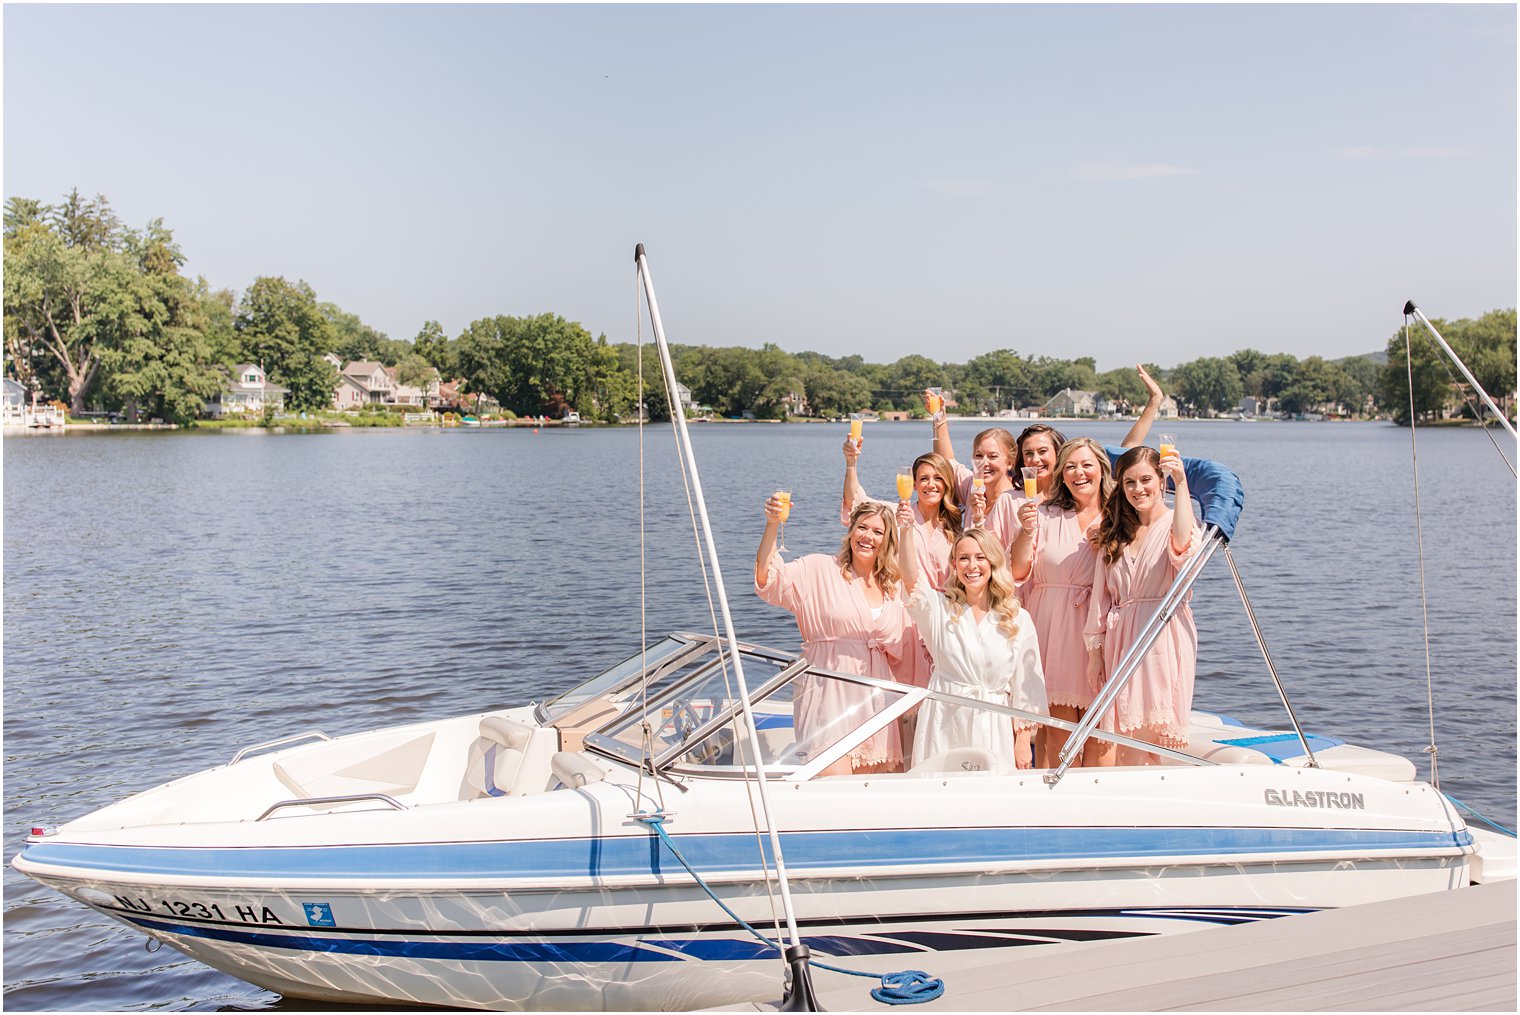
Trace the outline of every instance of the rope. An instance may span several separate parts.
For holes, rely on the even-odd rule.
[[[920,970],[907,970],[883,975],[840,967],[809,958],[809,964],[813,967],[843,974],[879,980],[880,986],[871,990],[871,996],[880,1003],[892,1005],[925,1003],[941,996],[944,990],[944,982]],[[660,814],[647,815],[634,815],[635,819],[651,827],[675,857],[695,881],[729,918],[746,930],[764,945],[780,954],[783,950],[777,942],[767,937],[738,915],[720,899],[706,882],[685,859],[663,826],[664,816]]]
[[[1498,824],[1485,816],[1475,809],[1449,794],[1444,794],[1446,798],[1460,809],[1500,832],[1512,838],[1517,838],[1516,832]]]
[[[1406,315],[1405,326],[1406,368],[1408,381],[1412,466],[1414,483],[1415,515],[1425,655],[1430,744],[1423,750],[1430,755],[1431,773],[1430,784],[1439,791],[1438,758],[1434,717],[1433,686],[1430,652],[1430,639],[1423,545],[1416,434],[1416,422],[1412,370],[1412,355],[1409,334],[1409,321]]]

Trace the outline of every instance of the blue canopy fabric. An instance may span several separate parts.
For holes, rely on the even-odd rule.
[[[1244,492],[1239,477],[1225,466],[1207,459],[1184,457],[1183,461],[1189,489],[1196,513],[1205,525],[1216,525],[1226,541],[1232,540],[1243,508]],[[1128,448],[1104,445],[1113,467]]]

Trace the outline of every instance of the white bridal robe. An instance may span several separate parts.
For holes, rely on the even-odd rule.
[[[1032,618],[1021,607],[1016,615],[1016,634],[1008,639],[998,628],[996,615],[990,612],[978,622],[966,606],[955,616],[946,597],[921,581],[904,603],[934,661],[928,689],[1043,714],[1049,714],[1036,633]],[[920,706],[912,756],[915,763],[957,747],[978,747],[992,751],[1011,765],[1015,764],[1014,728],[1033,728],[1039,724],[988,711],[931,699]]]

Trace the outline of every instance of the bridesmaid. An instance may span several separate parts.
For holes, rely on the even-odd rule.
[[[912,547],[917,538],[913,515],[906,502],[899,505],[897,518],[904,549],[903,577],[907,608],[928,645],[934,661],[930,689],[1041,714],[1047,711],[1038,644],[1029,615],[1021,607],[996,540],[985,530],[971,529],[959,536],[952,551],[951,573],[943,593],[932,589],[919,573]],[[957,747],[982,747],[1024,770],[1033,766],[1032,739],[1038,723],[972,707],[931,699],[922,704],[913,747],[915,763]]]
[[[1134,447],[1116,463],[1117,487],[1105,501],[1095,547],[1093,590],[1085,631],[1090,689],[1095,695],[1152,615],[1184,563],[1200,548],[1200,531],[1195,522],[1182,460],[1172,449],[1163,457],[1149,447]],[[1197,635],[1189,604],[1183,601],[1116,700],[1103,726],[1153,744],[1175,749],[1186,749],[1196,667]],[[1120,746],[1118,760],[1125,764],[1157,764],[1156,754]],[[1093,741],[1096,764],[1114,764],[1115,746]],[[1162,495],[1166,476],[1172,479],[1176,490],[1175,509],[1167,507]]]
[[[930,452],[918,457],[913,464],[912,473],[917,502],[911,508],[915,531],[914,554],[920,575],[936,590],[942,590],[950,569],[950,551],[962,528],[962,512],[956,500],[954,475],[948,462],[936,453]],[[927,687],[932,669],[932,659],[927,646],[910,620],[906,657],[897,674],[901,681],[920,687]],[[851,510],[870,499],[858,481],[857,464],[863,443],[847,438],[844,443],[845,473],[841,523],[847,523]],[[903,744],[913,743],[917,708],[899,719]],[[899,563],[908,551],[899,546]],[[904,757],[905,766],[913,759]]]
[[[837,555],[809,554],[784,564],[774,546],[784,506],[774,495],[766,501],[766,525],[755,562],[755,591],[763,600],[794,613],[803,642],[802,656],[815,666],[892,681],[908,649],[908,619],[897,591],[898,569],[895,520],[889,506],[868,501],[852,511],[848,530]],[[805,675],[794,682],[793,703],[798,755],[803,761],[827,748],[888,704],[885,693],[842,680]],[[897,724],[893,722],[855,748],[849,756],[829,766],[820,775],[902,771],[902,747]]]
[[[1079,437],[1063,443],[1054,471],[1062,480],[1044,501],[1021,500],[1018,511],[1019,528],[1010,552],[1010,570],[1015,581],[1021,583],[1022,598],[1037,632],[1052,717],[1077,723],[1095,695],[1087,679],[1087,656],[1083,633],[1094,575],[1093,541],[1104,503],[1114,488],[1107,452],[1091,437]],[[1037,743],[1040,768],[1054,767],[1069,734],[1061,728],[1043,727]]]
[[[966,527],[975,525],[992,530],[1004,546],[1012,535],[1014,502],[1024,494],[1013,478],[1018,444],[1009,431],[1001,427],[990,428],[977,433],[973,440],[972,468],[968,469],[956,460],[947,422],[937,416],[934,423],[934,451],[949,462],[957,482],[957,498],[963,509]],[[978,477],[983,481],[983,490],[976,491],[974,481]]]

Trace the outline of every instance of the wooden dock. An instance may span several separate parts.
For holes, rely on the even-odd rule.
[[[1224,928],[1132,940],[1022,949],[1014,958],[967,951],[900,958],[890,969],[921,968],[945,981],[945,994],[928,1004],[897,1007],[903,1011],[1516,1011],[1516,883],[1511,881]],[[818,970],[814,985],[821,1007],[832,1011],[888,1009],[869,997],[872,981]],[[861,969],[876,968],[861,958],[837,963]],[[775,1005],[753,1004],[727,1010],[771,1011]]]

